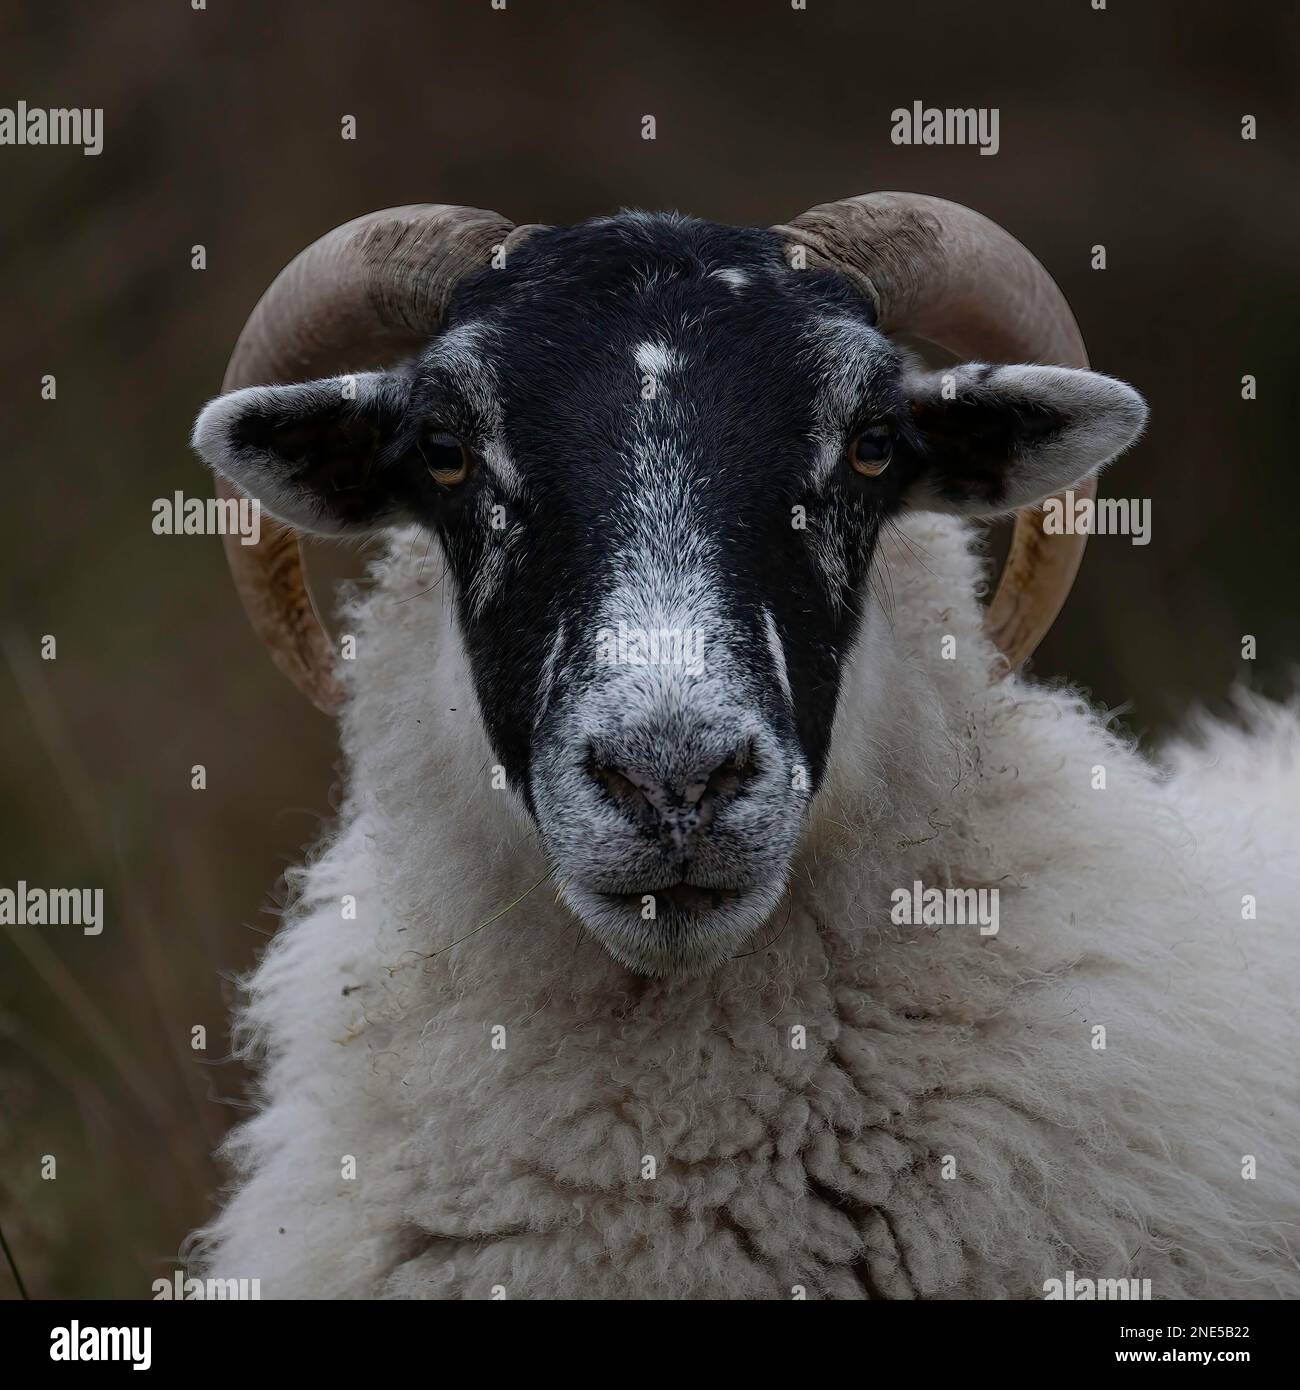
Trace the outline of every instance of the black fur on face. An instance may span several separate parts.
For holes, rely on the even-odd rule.
[[[209,405],[194,432],[198,452],[287,522],[329,533],[416,519],[440,538],[455,585],[458,620],[488,738],[531,816],[569,902],[613,953],[636,969],[658,973],[713,966],[733,951],[778,902],[805,810],[825,771],[842,670],[860,624],[874,549],[883,523],[908,503],[988,514],[1043,497],[1118,452],[1141,426],[1141,400],[1120,382],[1059,368],[970,366],[919,374],[875,327],[873,305],[837,272],[791,269],[775,234],[677,217],[626,213],[573,228],[534,230],[504,264],[461,282],[442,332],[403,370],[369,374],[341,401],[337,380],[240,392]]]
[[[790,270],[776,238],[768,232],[632,216],[584,227],[535,233],[500,271],[484,271],[455,298],[446,336],[430,348],[413,372],[411,422],[467,442],[475,458],[470,477],[426,509],[458,582],[461,624],[493,743],[528,804],[539,700],[595,669],[597,633],[618,621],[616,594],[632,572],[699,606],[678,614],[704,630],[721,621],[735,636],[767,719],[800,746],[814,789],[824,767],[842,660],[859,622],[862,584],[882,518],[897,505],[909,471],[901,448],[879,478],[864,478],[849,465],[846,446],[860,427],[884,423],[908,441],[911,417],[900,389],[899,354],[873,329],[872,305],[836,274]],[[784,699],[771,656],[767,613],[780,639],[792,700]]]

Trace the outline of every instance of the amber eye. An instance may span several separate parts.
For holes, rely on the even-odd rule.
[[[430,474],[440,485],[453,486],[464,481],[468,474],[470,465],[470,455],[465,446],[449,433],[437,432],[426,437],[420,446],[420,450]]]
[[[862,475],[870,477],[878,476],[887,468],[891,460],[894,442],[893,430],[889,425],[880,424],[870,426],[858,433],[851,442],[849,448],[849,459],[854,469]]]

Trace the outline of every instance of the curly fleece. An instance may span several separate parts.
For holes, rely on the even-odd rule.
[[[209,1275],[259,1278],[268,1297],[704,1299],[1041,1297],[1050,1278],[1150,1278],[1153,1297],[1300,1297],[1296,925],[1300,869],[1300,711],[1244,700],[1247,730],[1211,723],[1156,764],[1116,736],[1076,692],[996,678],[976,596],[984,570],[961,523],[920,514],[887,555],[893,611],[873,609],[844,683],[829,772],[797,851],[785,900],[745,952],[703,979],[651,981],[616,965],[559,903],[529,822],[491,779],[492,764],[450,612],[414,532],[398,533],[347,623],[358,639],[343,727],[349,789],[338,830],[292,878],[296,901],[249,982],[238,1035],[261,1069],[260,1107],[226,1144],[235,1179],[223,1210],[196,1239],[196,1261]],[[1000,889],[1000,930],[893,924],[890,893],[922,884]]]

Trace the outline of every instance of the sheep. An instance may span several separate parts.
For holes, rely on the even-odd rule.
[[[1015,670],[1056,614],[1079,559],[1077,538],[1044,539],[1036,503],[1068,486],[1090,496],[1096,472],[1140,433],[1146,408],[1131,387],[1083,369],[1082,345],[1060,293],[1020,244],[967,209],[916,195],[879,194],[821,207],[771,232],[633,212],[569,228],[513,228],[495,215],[433,206],[379,214],[331,234],[292,264],[249,321],[221,395],[198,418],[193,443],[227,490],[253,495],[282,525],[229,555],[251,616],[284,670],[339,721],[348,777],[338,826],[295,872],[286,918],[247,984],[238,1045],[261,1066],[257,1111],[226,1141],[234,1187],[191,1255],[210,1276],[260,1278],[266,1296],[323,1298],[1040,1298],[1083,1280],[1148,1280],[1154,1298],[1296,1296],[1297,1097],[1294,1045],[1300,710],[1243,699],[1242,727],[1208,723],[1157,762],[1141,754],[1075,691],[1036,685]],[[356,658],[335,664],[301,579],[297,532],[381,535],[384,548],[342,618]],[[997,893],[996,922],[913,921],[900,906],[934,889]],[[1016,543],[988,614],[979,601],[988,571],[969,518],[1018,511]],[[906,333],[992,359],[930,373],[891,340]]]

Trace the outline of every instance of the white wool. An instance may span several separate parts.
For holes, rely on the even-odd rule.
[[[359,640],[343,727],[350,786],[338,833],[298,876],[299,899],[251,979],[242,1023],[247,1050],[263,1056],[263,1106],[229,1141],[237,1178],[227,1205],[199,1239],[199,1261],[215,1276],[260,1278],[266,1297],[629,1298],[1041,1297],[1048,1278],[1150,1278],[1154,1298],[1300,1296],[1300,1104],[1296,1050],[1300,720],[1295,709],[1254,706],[1252,734],[1209,724],[1161,770],[1120,739],[1074,692],[997,679],[975,595],[983,574],[961,523],[923,514],[905,523],[906,545],[887,544],[892,615],[874,610],[843,686],[829,781],[814,804],[785,900],[745,953],[701,980],[647,980],[615,964],[560,904],[531,830],[508,792],[491,790],[492,765],[447,601],[427,587],[410,534],[400,534],[348,623]],[[1000,928],[894,926],[889,895],[914,883],[1001,889]]]

